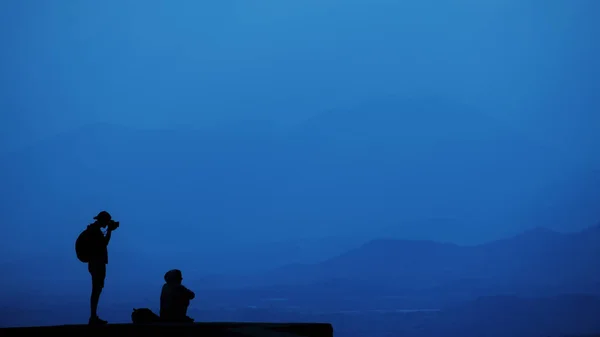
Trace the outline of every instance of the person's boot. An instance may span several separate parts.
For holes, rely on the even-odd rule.
[[[91,325],[106,325],[108,322],[104,320],[100,319],[97,315],[89,318],[89,320],[88,324]]]

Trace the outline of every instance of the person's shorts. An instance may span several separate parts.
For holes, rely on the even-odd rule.
[[[88,266],[88,271],[90,272],[92,279],[92,287],[103,288],[104,284],[106,275],[106,264],[102,263],[89,263]]]

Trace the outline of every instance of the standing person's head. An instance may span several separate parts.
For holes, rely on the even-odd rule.
[[[106,211],[101,211],[98,215],[93,218],[95,219],[97,224],[100,225],[101,228],[105,228],[106,227],[111,223],[112,219],[111,215]]]
[[[164,278],[167,284],[172,285],[179,285],[181,284],[183,279],[181,270],[176,269],[175,269],[168,271],[164,276]]]

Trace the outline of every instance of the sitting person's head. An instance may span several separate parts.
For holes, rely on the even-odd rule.
[[[178,285],[182,284],[183,276],[182,278],[182,273],[179,269],[175,269],[168,271],[164,276],[164,278],[167,284]]]

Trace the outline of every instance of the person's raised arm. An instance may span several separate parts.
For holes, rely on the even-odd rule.
[[[108,245],[110,241],[111,237],[112,230],[109,228],[107,231],[105,238],[106,242],[106,245]]]
[[[191,300],[195,298],[195,293],[187,288],[188,287],[182,286],[182,290],[183,288],[185,295],[186,293],[186,297],[187,297]]]

